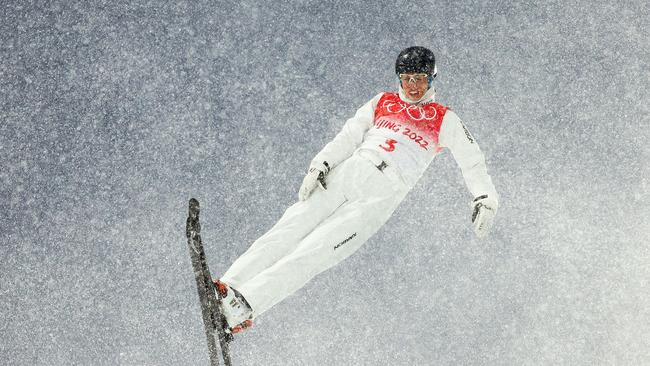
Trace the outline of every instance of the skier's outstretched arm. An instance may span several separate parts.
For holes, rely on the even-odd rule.
[[[351,156],[352,154],[361,143],[365,134],[373,124],[374,116],[374,111],[377,103],[383,93],[380,93],[359,108],[353,117],[347,120],[341,131],[317,154],[311,162],[309,170],[303,181],[299,193],[299,200],[306,200],[314,189],[320,184],[324,189],[326,188],[325,177],[329,171]]]
[[[445,115],[440,132],[439,139],[440,145],[449,149],[460,168],[467,186],[474,199],[472,203],[472,220],[477,236],[482,237],[486,235],[491,226],[498,207],[498,195],[487,171],[484,154],[475,140],[457,115],[449,109]]]

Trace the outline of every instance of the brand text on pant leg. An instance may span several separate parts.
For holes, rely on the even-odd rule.
[[[340,247],[352,239],[358,234],[356,232],[352,234],[352,235],[341,242],[334,247],[334,250],[338,249]]]

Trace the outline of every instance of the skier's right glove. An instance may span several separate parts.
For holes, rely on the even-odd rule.
[[[326,189],[325,177],[329,171],[329,166],[326,161],[320,164],[316,163],[312,163],[307,174],[304,179],[299,191],[299,200],[304,201],[308,198],[316,187],[319,186],[323,189]]]

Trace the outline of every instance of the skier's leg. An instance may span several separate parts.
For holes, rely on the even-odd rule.
[[[321,224],[302,240],[296,250],[245,283],[238,289],[246,299],[252,308],[256,317],[303,286],[316,275],[335,265],[353,253],[377,231],[388,219],[405,195],[406,191],[392,190],[386,183],[380,172],[371,166],[380,176],[365,182],[360,189],[365,192],[356,199],[346,202]]]
[[[272,265],[280,259],[295,250],[302,239],[306,236],[319,224],[334,212],[345,200],[343,193],[338,187],[337,178],[344,166],[340,166],[333,170],[328,177],[328,190],[323,190],[318,187],[306,201],[299,201],[288,208],[278,222],[266,233],[255,241],[247,251],[238,258],[220,279],[236,290],[247,281]]]

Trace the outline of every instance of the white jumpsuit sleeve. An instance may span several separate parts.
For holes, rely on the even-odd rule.
[[[475,140],[457,115],[452,110],[447,110],[443,120],[439,136],[439,142],[441,146],[449,149],[460,168],[467,186],[474,198],[485,194],[498,200],[498,195],[490,177],[487,172],[484,155]]]
[[[383,93],[380,93],[359,108],[353,117],[347,120],[342,129],[333,140],[328,143],[316,156],[312,161],[312,165],[321,165],[324,161],[328,164],[330,169],[336,166],[346,159],[349,158],[356,149],[362,142],[365,134],[370,128],[374,121],[374,111],[377,103]]]

